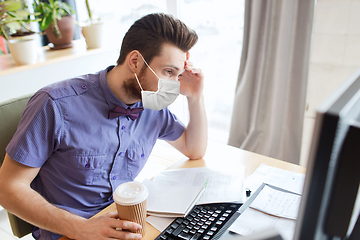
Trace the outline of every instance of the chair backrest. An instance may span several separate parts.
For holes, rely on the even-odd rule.
[[[16,131],[17,127],[27,103],[31,95],[9,100],[0,104],[0,167],[2,163],[5,156],[5,149],[7,145]],[[20,238],[28,234],[32,231],[33,226],[10,213],[8,213],[10,224],[14,235]]]

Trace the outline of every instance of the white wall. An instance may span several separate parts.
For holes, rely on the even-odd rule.
[[[308,154],[311,144],[312,133],[315,121],[315,115],[316,109],[328,96],[351,76],[360,66],[360,0],[317,0],[315,12],[312,41],[310,65],[307,99],[308,108],[305,113],[302,154],[300,164],[306,166]]]

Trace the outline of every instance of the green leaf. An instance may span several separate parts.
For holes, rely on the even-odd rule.
[[[24,10],[20,10],[22,11],[17,11],[16,14],[16,16],[22,19],[26,19],[30,14],[26,11]]]
[[[7,11],[13,12],[16,11],[21,8],[21,2],[19,1],[5,1],[1,3],[4,5],[5,5],[4,10]]]
[[[0,27],[0,36],[4,37],[7,41],[8,39],[8,37],[6,32],[3,26],[1,24]]]
[[[21,29],[21,24],[18,22],[13,22],[9,23],[6,25],[10,30],[11,33],[15,33],[16,31]]]

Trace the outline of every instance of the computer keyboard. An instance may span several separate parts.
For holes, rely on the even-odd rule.
[[[238,203],[213,203],[209,204],[205,204],[199,205],[194,206],[192,210],[184,217],[179,217],[174,220],[155,240],[194,240],[203,239],[207,240],[214,239],[218,239],[230,226],[237,218],[241,214],[237,212],[242,204]]]

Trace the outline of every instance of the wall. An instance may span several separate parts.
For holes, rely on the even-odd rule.
[[[307,103],[308,107],[305,114],[302,150],[300,164],[305,167],[311,144],[312,133],[315,121],[315,114],[317,106],[329,96],[336,89],[350,77],[356,70],[360,68],[360,0],[318,0],[316,3],[314,21],[311,52],[309,77],[307,97]]]

